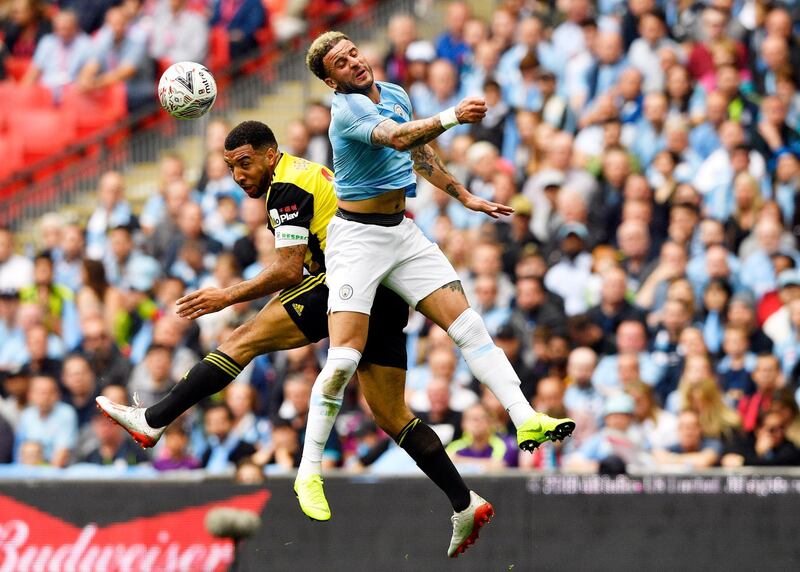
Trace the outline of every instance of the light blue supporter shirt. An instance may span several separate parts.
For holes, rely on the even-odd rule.
[[[338,198],[350,201],[366,200],[393,190],[404,189],[407,197],[416,197],[416,180],[410,153],[372,144],[371,135],[376,126],[387,119],[391,119],[398,123],[408,122],[412,116],[412,107],[409,97],[401,87],[387,82],[375,82],[381,98],[377,105],[365,95],[356,93],[348,94],[335,92],[331,110],[332,118],[328,134],[333,147],[334,165],[334,187]]]

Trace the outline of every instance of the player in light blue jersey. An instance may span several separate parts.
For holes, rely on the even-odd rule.
[[[512,213],[512,209],[472,195],[448,170],[428,143],[448,129],[460,124],[480,122],[488,110],[482,98],[469,97],[434,117],[415,120],[409,99],[402,87],[375,80],[367,60],[349,38],[340,32],[325,32],[311,44],[305,61],[312,72],[334,90],[330,136],[334,154],[334,184],[338,199],[338,211],[329,224],[326,253],[330,346],[327,361],[314,385],[302,460],[295,487],[308,493],[310,479],[320,483],[306,499],[298,493],[301,504],[325,502],[319,475],[323,448],[341,403],[345,386],[358,368],[368,331],[370,312],[378,284],[384,284],[447,332],[459,348],[473,374],[499,398],[517,428],[520,449],[531,451],[543,442],[566,438],[576,426],[571,419],[556,419],[534,411],[520,390],[520,381],[502,350],[495,345],[479,315],[469,306],[456,273],[437,245],[429,241],[405,214],[405,198],[415,196],[415,172],[469,208],[495,218]],[[453,514],[453,537],[448,555],[455,556],[473,542],[485,519],[488,503],[473,493],[468,507]],[[414,439],[416,433],[410,430],[404,437]]]

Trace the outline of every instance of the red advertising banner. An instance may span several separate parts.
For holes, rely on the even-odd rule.
[[[233,496],[227,499],[102,526],[92,523],[80,527],[7,496],[0,495],[0,572],[220,572],[228,569],[234,558],[233,546],[230,540],[212,537],[204,528],[204,518],[210,510],[221,507],[250,510],[260,515],[270,497],[270,491],[262,490],[253,493]],[[91,499],[91,502],[101,503],[101,499]]]

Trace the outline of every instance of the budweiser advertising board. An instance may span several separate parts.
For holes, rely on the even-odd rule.
[[[203,571],[214,572],[227,570],[235,557],[231,540],[211,537],[204,529],[204,518],[211,509],[225,507],[251,510],[260,515],[271,495],[267,490],[260,490],[253,493],[230,496],[225,499],[102,525],[92,522],[78,523],[68,522],[34,506],[0,493],[0,572],[190,572]],[[100,501],[92,500],[95,504],[88,512],[103,509]],[[69,496],[68,486],[64,491],[64,496]]]

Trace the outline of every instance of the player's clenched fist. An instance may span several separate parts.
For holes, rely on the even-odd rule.
[[[455,110],[456,116],[460,124],[471,123],[476,123],[481,121],[484,117],[487,111],[487,107],[484,99],[480,97],[466,97],[460,101]]]

